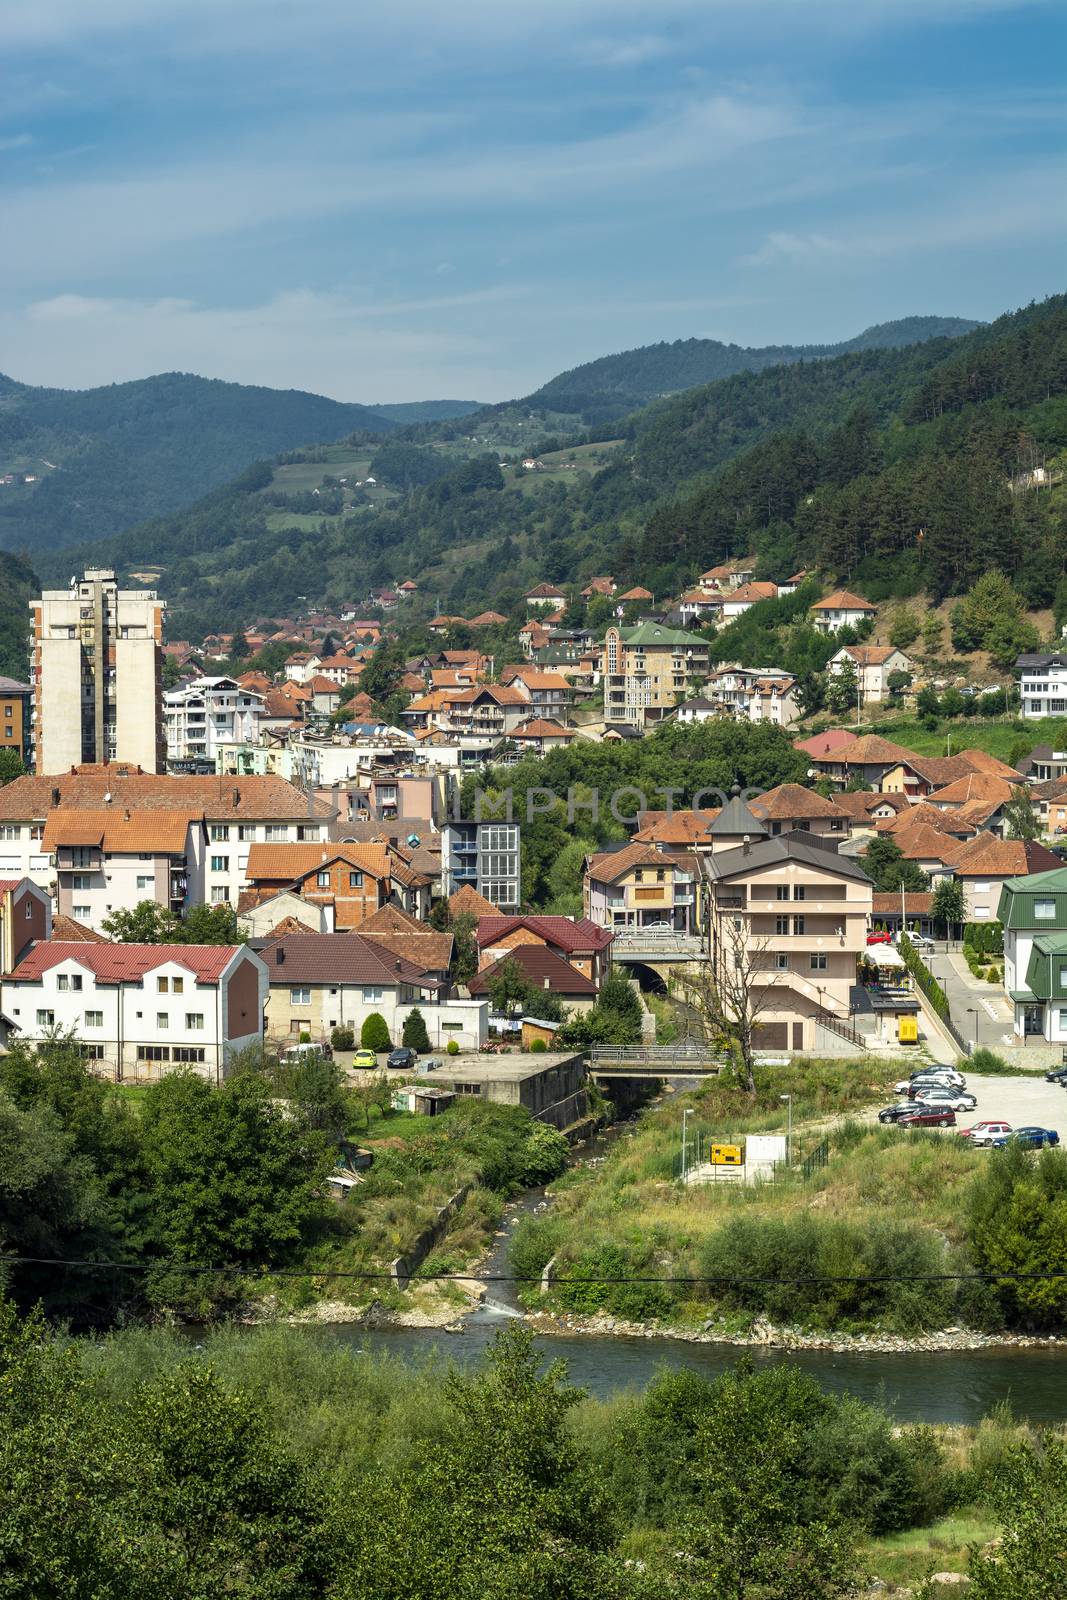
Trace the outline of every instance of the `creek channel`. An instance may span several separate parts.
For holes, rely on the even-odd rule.
[[[547,1361],[563,1359],[570,1381],[602,1399],[624,1390],[640,1391],[662,1370],[690,1369],[711,1378],[733,1367],[744,1353],[760,1368],[787,1360],[813,1376],[825,1390],[882,1406],[901,1422],[975,1425],[1005,1400],[1018,1418],[1039,1422],[1067,1422],[1067,1346],[991,1346],[977,1349],[895,1353],[808,1349],[786,1350],[657,1337],[555,1333],[538,1337],[535,1343]],[[444,1360],[463,1368],[477,1365],[505,1319],[524,1315],[513,1283],[490,1282],[486,1298],[451,1331],[440,1328],[367,1329],[341,1323],[324,1330],[327,1336],[365,1348],[385,1351],[411,1361]],[[539,1188],[508,1207],[501,1237],[475,1275],[488,1281],[508,1274],[508,1237],[521,1218],[551,1203]],[[574,1160],[583,1162],[602,1156],[628,1125],[622,1122],[574,1152]]]

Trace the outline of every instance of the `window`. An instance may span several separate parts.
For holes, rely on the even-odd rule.
[[[285,824],[277,825],[267,824],[265,828],[265,836],[266,842],[285,842],[288,837],[288,829]]]
[[[33,903],[31,899],[27,898],[25,906],[24,915],[26,920],[32,920],[33,914]]]
[[[36,1013],[37,1025],[41,1027],[50,1027],[54,1026],[55,1020],[55,1015],[53,1010],[43,1009],[38,1009]]]
[[[666,874],[664,868],[656,868],[656,881],[661,883],[665,881]]]
[[[204,1013],[191,1012],[185,1014],[185,1025],[187,1030],[202,1030],[204,1026]]]
[[[9,824],[0,825],[0,840],[6,841],[19,839],[21,836],[21,826]]]
[[[299,1018],[293,1017],[290,1023],[290,1033],[298,1035],[302,1032],[310,1032],[311,1028],[311,1022],[310,1018]]]
[[[238,840],[242,842],[253,842],[256,837],[256,830],[255,825],[247,825],[243,824],[238,826]]]
[[[330,875],[328,869],[317,872],[316,879],[317,886],[324,888],[329,887],[330,881]]]
[[[175,1047],[173,1051],[173,1061],[184,1063],[204,1063],[206,1056],[205,1047]]]
[[[76,904],[72,906],[72,915],[75,920],[88,920],[91,914],[91,909],[89,905],[85,904]]]
[[[793,897],[794,901],[803,901],[806,897],[806,886],[801,884],[796,884],[793,888]]]
[[[311,1002],[311,994],[309,986],[296,986],[290,988],[290,1005],[309,1005]]]
[[[183,992],[184,988],[184,981],[182,977],[174,976],[171,981],[171,992],[175,994],[179,994]]]
[[[102,1010],[89,1010],[84,1013],[84,1024],[88,1027],[103,1027],[103,1014]]]
[[[98,1043],[93,1044],[79,1043],[79,1052],[83,1059],[99,1061],[103,1059],[103,1045]]]
[[[1049,899],[1039,899],[1034,901],[1034,915],[1036,920],[1054,920],[1056,913],[1056,901]]]
[[[92,889],[92,879],[90,874],[84,873],[74,873],[72,880],[72,889],[76,891],[85,891]]]
[[[775,891],[775,897],[777,901],[788,901],[789,897],[789,885],[777,885]]]
[[[1058,1027],[1061,1032],[1067,1031],[1067,1008],[1059,1008],[1058,1013]]]
[[[355,870],[349,872],[349,888],[362,888],[364,879],[362,871]]]
[[[809,962],[810,970],[815,971],[823,971],[827,970],[827,955],[818,953],[810,955]]]
[[[785,953],[777,953],[775,957],[775,968],[780,971],[784,970],[788,970],[789,964],[789,956]]]
[[[775,920],[775,932],[777,936],[787,936],[789,932],[789,919],[784,916],[778,916]]]
[[[83,979],[81,974],[60,974],[57,978],[57,990],[80,992],[83,987]]]
[[[156,1012],[156,1028],[162,1031],[169,1029],[169,1014]]]
[[[136,1055],[137,1061],[158,1062],[170,1062],[170,1048],[150,1045],[138,1045]]]
[[[990,886],[988,881],[982,882],[976,881],[974,885],[974,891],[977,893],[988,893]]]
[[[210,828],[210,838],[212,842],[228,842],[230,835],[230,830],[229,825],[217,824],[212,824]]]
[[[161,993],[165,993],[169,992],[169,978],[166,976],[157,976],[157,992]]]
[[[455,1085],[455,1093],[463,1095],[470,1095],[479,1096],[482,1092],[482,1085],[479,1083],[457,1083]]]
[[[138,891],[146,891],[151,890],[154,886],[154,881],[152,875],[138,875],[136,881]]]
[[[634,879],[636,883],[641,883],[643,880],[643,870],[639,868],[635,870]]]
[[[1067,967],[1061,966],[1059,970],[1059,983],[1061,988],[1067,988]]]
[[[213,855],[210,862],[210,870],[213,872],[223,872],[228,873],[229,867],[229,856]]]
[[[229,898],[228,890],[228,886],[224,885],[213,885],[210,892],[211,904],[219,904],[227,902]]]
[[[378,986],[364,986],[362,990],[362,998],[365,1003],[376,1003],[382,1001],[384,992],[382,987]]]
[[[805,932],[805,917],[795,917],[793,920],[793,935],[803,935]]]

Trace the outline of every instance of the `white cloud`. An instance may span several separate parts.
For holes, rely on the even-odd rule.
[[[24,132],[16,135],[6,136],[0,136],[0,152],[11,151],[28,147],[34,142],[31,134]]]

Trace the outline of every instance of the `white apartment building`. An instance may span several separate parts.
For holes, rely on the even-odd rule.
[[[725,710],[736,720],[788,726],[801,715],[796,696],[796,680],[786,670],[772,667],[752,669],[736,666],[726,666],[710,674],[704,692],[707,698]]]
[[[1067,713],[1067,654],[1025,654],[1017,657],[1016,668],[1019,681],[1021,714],[1028,718],[1040,718]]]
[[[202,677],[182,687],[165,693],[163,698],[167,754],[168,760],[207,759],[214,762],[223,747],[235,744],[256,745],[259,741],[259,721],[263,711],[263,697],[242,687],[231,677]]]
[[[33,615],[33,679],[35,765],[38,773],[62,772],[80,764],[120,760],[135,763],[145,772],[161,771],[165,760],[162,724],[162,622],[164,607],[155,590],[121,590],[111,569],[88,569],[81,580],[73,579],[68,589],[47,591],[29,605]]]
[[[262,1040],[264,1011],[268,992],[267,969],[258,955],[244,946],[152,945],[49,941],[36,944],[4,981],[4,1007],[24,1038],[33,1043],[51,1035],[54,1030],[72,1031],[97,1071],[112,1078],[156,1078],[171,1070],[191,1069],[219,1081],[232,1055]]]

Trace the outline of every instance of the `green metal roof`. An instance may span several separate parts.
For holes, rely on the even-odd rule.
[[[673,646],[698,647],[703,650],[708,650],[708,641],[704,638],[679,630],[670,629],[655,623],[647,622],[628,630],[619,630],[622,641],[628,646]]]
[[[1026,974],[1026,981],[1035,998],[1044,1001],[1057,1001],[1067,999],[1067,934],[1052,934],[1038,937],[1034,940]]]
[[[1043,932],[1067,931],[1067,867],[1006,880],[1002,886],[998,908],[998,918],[1005,929],[1032,929]],[[1054,901],[1054,917],[1036,918],[1033,905],[1038,899]]]
[[[1009,991],[1009,996],[1013,1001],[1023,1003],[1030,1003],[1035,1002],[1036,996],[1028,989]]]

